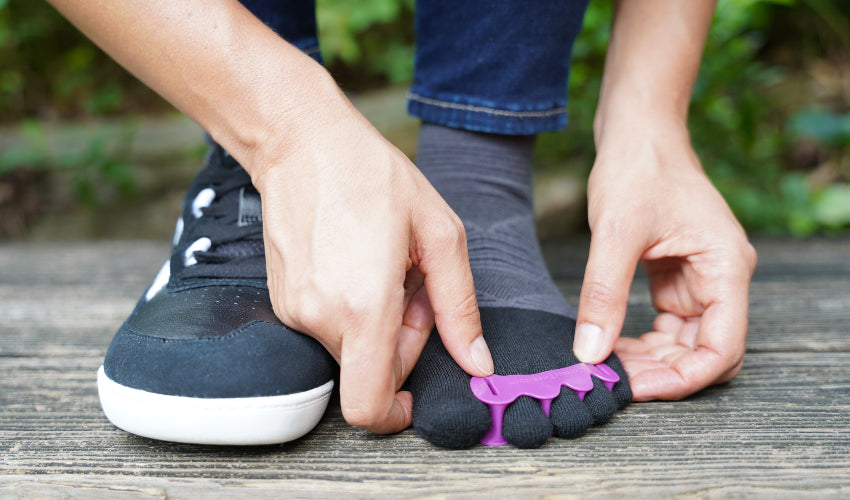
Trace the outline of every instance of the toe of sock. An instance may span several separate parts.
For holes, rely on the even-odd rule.
[[[553,427],[549,418],[544,413],[538,401],[526,396],[519,398],[505,410],[502,435],[507,441],[520,448],[538,448],[553,434]]]
[[[593,378],[594,388],[585,395],[584,402],[592,417],[595,425],[603,424],[609,421],[612,416],[618,409],[618,405],[611,392],[607,389],[602,381]]]
[[[553,401],[550,414],[550,418],[554,428],[555,434],[559,437],[569,439],[578,437],[582,435],[586,432],[587,428],[593,425],[594,419],[587,407],[578,397],[575,392],[571,389],[563,387],[560,396]]]
[[[605,362],[610,367],[620,376],[620,381],[615,384],[612,391],[612,395],[617,405],[618,409],[622,409],[632,401],[633,397],[630,387],[627,374],[620,361],[613,353]]]
[[[491,420],[487,406],[474,399],[463,398],[458,400],[445,399],[437,404],[426,404],[418,405],[414,402],[413,427],[423,438],[436,445],[448,448],[459,449],[471,447],[479,442],[490,427]]]

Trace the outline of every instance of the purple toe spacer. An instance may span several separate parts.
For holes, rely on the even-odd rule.
[[[480,442],[489,446],[501,446],[508,443],[502,436],[502,426],[505,407],[521,396],[528,396],[538,399],[545,414],[549,415],[552,400],[559,395],[563,385],[575,390],[579,398],[583,400],[587,392],[593,389],[592,375],[601,380],[610,392],[620,378],[615,371],[603,363],[596,365],[581,363],[575,365],[528,375],[493,375],[486,377],[473,377],[470,383],[472,393],[481,401],[489,405],[492,420],[491,427]]]

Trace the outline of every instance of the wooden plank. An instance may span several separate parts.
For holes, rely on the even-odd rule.
[[[822,492],[839,493],[850,487],[850,353],[751,354],[743,372],[732,384],[706,391],[683,402],[633,404],[604,427],[595,428],[584,438],[572,441],[552,440],[540,450],[520,450],[510,447],[447,451],[430,446],[409,430],[397,436],[374,436],[345,425],[336,404],[314,433],[291,445],[251,448],[213,448],[157,442],[132,436],[113,428],[100,413],[94,383],[94,372],[101,359],[80,357],[31,358],[23,357],[0,358],[0,447],[3,457],[0,475],[50,474],[125,477],[127,483],[147,484],[138,478],[213,478],[224,482],[279,481],[278,487],[363,494],[362,483],[370,484],[379,492],[391,495],[409,490],[419,492],[498,493],[500,488],[527,488],[540,494],[562,492],[593,493],[661,492],[685,494],[738,491],[765,492],[780,488],[803,492],[807,484]]]
[[[31,355],[36,353],[53,354],[77,350],[91,354],[104,352],[111,338],[149,285],[167,257],[168,245],[163,242],[132,241],[109,242],[45,244],[16,243],[0,245],[0,355]]]
[[[750,344],[744,370],[731,384],[708,390],[681,402],[634,403],[607,424],[574,441],[552,440],[539,450],[479,447],[453,452],[432,447],[410,430],[395,436],[375,436],[345,425],[336,402],[315,432],[292,444],[254,448],[213,448],[157,442],[132,436],[114,428],[101,414],[94,385],[95,371],[114,332],[157,271],[168,249],[162,243],[118,242],[87,244],[0,244],[0,498],[21,496],[114,498],[127,497],[221,497],[340,496],[376,497],[423,496],[449,493],[460,496],[675,496],[726,497],[730,496],[811,497],[850,495],[850,322],[850,281],[847,240],[757,241],[762,260],[752,290]],[[568,296],[577,296],[586,245],[547,246],[548,260]],[[632,294],[626,331],[635,334],[650,326],[653,312],[639,275]]]
[[[0,322],[0,353],[26,354],[63,351],[77,347],[89,353],[103,351],[114,333],[151,281],[165,258],[168,245],[148,242],[106,242],[62,245],[16,244],[0,245],[0,307],[4,315]],[[796,240],[767,240],[756,244],[763,255],[751,292],[750,330],[748,348],[752,352],[781,351],[785,352],[808,351],[825,352],[850,349],[850,274],[846,240],[815,240],[811,257],[800,258],[801,243]],[[567,245],[550,245],[546,247],[547,258],[568,300],[577,303],[586,252],[586,241]],[[638,274],[633,287],[624,335],[636,336],[650,329],[654,315],[644,276]],[[793,270],[809,265],[809,271],[801,274]],[[787,276],[781,271],[788,268]]]

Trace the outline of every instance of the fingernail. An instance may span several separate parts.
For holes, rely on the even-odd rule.
[[[472,359],[479,371],[486,375],[490,375],[494,373],[494,364],[490,352],[483,335],[479,335],[470,345],[470,350]]]
[[[576,356],[581,362],[593,362],[601,353],[603,342],[603,334],[601,328],[597,325],[590,323],[582,323],[576,329],[573,349]]]

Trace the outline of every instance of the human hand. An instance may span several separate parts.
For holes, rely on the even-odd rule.
[[[339,94],[297,118],[298,128],[285,131],[285,146],[272,142],[252,162],[251,174],[262,198],[269,289],[276,313],[285,324],[319,340],[341,365],[340,395],[343,415],[349,423],[379,433],[397,432],[411,425],[412,398],[409,392],[398,392],[413,367],[436,322],[446,349],[464,370],[472,375],[485,376],[493,373],[493,363],[482,334],[462,223],[420,172],[402,153],[389,143]]]
[[[681,399],[713,384],[723,383],[735,377],[742,367],[746,338],[749,283],[756,264],[756,255],[739,223],[701,168],[684,131],[665,134],[644,133],[618,134],[616,145],[609,142],[600,148],[588,185],[589,221],[592,233],[590,254],[582,287],[574,351],[580,360],[592,363],[602,362],[614,348],[628,374],[635,401]],[[630,285],[638,260],[648,276],[653,305],[659,311],[651,331],[636,339],[618,338],[624,320]]]
[[[51,0],[52,4],[123,65],[195,120],[247,170],[262,196],[268,283],[275,312],[286,324],[318,339],[341,364],[341,400],[344,417],[351,423],[379,433],[401,430],[411,422],[411,395],[396,392],[412,368],[436,321],[446,348],[462,368],[473,375],[489,376],[493,366],[481,329],[462,224],[418,170],[350,105],[324,68],[266,26],[236,0],[147,1],[116,0],[102,4],[77,0]]]

